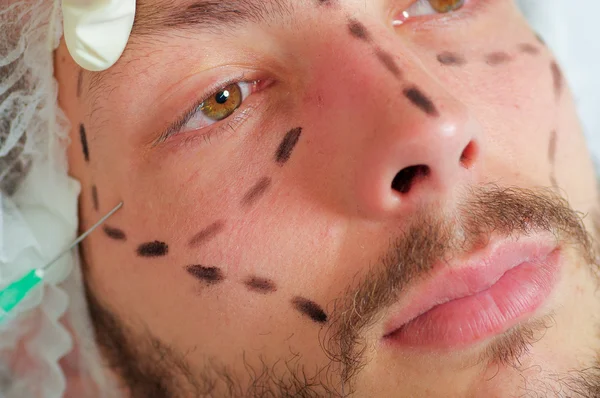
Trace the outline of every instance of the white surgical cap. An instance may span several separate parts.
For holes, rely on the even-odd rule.
[[[57,104],[57,85],[53,77],[53,51],[57,46],[62,33],[59,0],[0,0],[0,288],[32,269],[40,266],[68,245],[77,232],[77,199],[80,187],[78,183],[68,177],[66,159],[69,126]],[[67,387],[65,375],[74,369],[78,376],[78,389],[74,396],[78,398],[98,397],[115,398],[119,396],[116,388],[105,380],[86,309],[78,255],[74,253],[63,258],[47,282],[24,302],[17,317],[0,326],[0,398],[58,398],[64,395]],[[569,65],[578,65],[572,60],[563,58],[569,75]],[[551,1],[540,0],[535,2],[540,9]],[[564,19],[555,19],[554,29],[565,23]],[[530,15],[536,18],[536,8],[530,5]],[[597,76],[577,76],[582,82]],[[58,362],[69,353],[67,360],[59,367]],[[595,121],[583,119],[588,127]],[[583,13],[593,18],[596,13]],[[532,5],[532,0],[521,0]],[[599,124],[595,110],[593,116]],[[548,37],[551,46],[554,38]]]

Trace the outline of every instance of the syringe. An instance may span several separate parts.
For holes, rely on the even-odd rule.
[[[40,268],[34,269],[29,272],[19,279],[0,290],[0,325],[21,301],[22,302],[33,289],[41,282],[52,265],[63,256],[72,250],[97,228],[101,225],[124,205],[122,201],[113,209],[90,228],[69,245],[66,249],[61,252],[44,266]]]

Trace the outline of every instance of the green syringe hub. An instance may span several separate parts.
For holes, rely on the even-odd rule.
[[[4,319],[43,279],[43,270],[34,269],[15,282],[0,290],[0,324]]]

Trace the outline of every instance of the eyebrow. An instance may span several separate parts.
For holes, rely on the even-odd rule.
[[[209,31],[214,34],[222,32],[225,28],[248,22],[259,23],[275,19],[282,20],[290,17],[294,11],[294,0],[137,0],[136,13],[129,43],[125,49],[123,57],[130,52],[136,37],[153,37],[160,36],[166,32],[189,29],[199,33],[205,31]],[[113,88],[105,85],[106,77],[111,74],[111,69],[100,72],[92,72],[84,71],[84,75],[88,75],[87,89],[94,101],[100,91],[109,91]],[[94,104],[92,114],[96,109]]]
[[[190,28],[201,30],[223,28],[237,24],[248,22],[262,22],[275,18],[280,19],[289,16],[292,12],[293,5],[292,0],[196,0],[180,1],[170,0],[159,5],[155,4],[157,0],[143,0],[138,2],[135,20],[131,36],[156,35],[168,30],[178,30]]]

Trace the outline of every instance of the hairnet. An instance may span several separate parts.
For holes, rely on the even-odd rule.
[[[57,84],[53,76],[53,52],[58,45],[62,32],[59,0],[0,0],[0,289],[34,268],[42,266],[74,240],[77,230],[77,199],[80,187],[77,182],[68,177],[66,155],[69,126],[57,103]],[[104,380],[86,309],[77,254],[71,252],[56,264],[42,287],[36,290],[20,305],[12,318],[0,325],[0,398],[56,398],[64,396],[66,389],[65,371],[77,376],[78,391],[70,395],[81,397],[117,397],[116,391]]]

